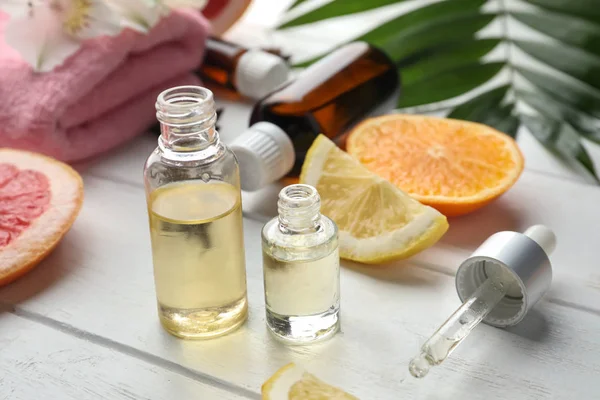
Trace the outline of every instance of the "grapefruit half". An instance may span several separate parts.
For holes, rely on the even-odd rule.
[[[228,30],[244,13],[251,2],[251,0],[209,0],[202,12],[205,17],[211,21],[211,33],[216,36],[220,36]]]
[[[68,165],[45,156],[25,151],[4,148],[0,150],[0,286],[11,282],[30,270],[52,251],[72,225],[81,208],[83,197],[83,184],[80,175]]]

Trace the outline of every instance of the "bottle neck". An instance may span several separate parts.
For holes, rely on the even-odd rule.
[[[205,88],[193,86],[180,86],[163,91],[159,96],[156,103],[157,118],[161,125],[161,134],[159,140],[159,145],[166,154],[212,153],[218,150],[219,139],[218,134],[215,128],[216,120],[216,110],[212,92]]]
[[[247,51],[247,49],[239,45],[211,36],[206,41],[206,51],[205,62],[217,61],[222,64],[224,61],[233,63],[236,59],[242,53]]]
[[[278,206],[280,229],[285,232],[287,231],[301,233],[315,231],[319,228],[320,212],[320,198],[315,188],[309,185],[300,184],[296,184],[285,187],[279,194]]]

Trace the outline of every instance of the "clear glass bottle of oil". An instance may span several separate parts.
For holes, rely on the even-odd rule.
[[[149,218],[155,282],[159,317],[164,328],[173,335],[189,339],[211,338],[228,333],[243,324],[247,317],[246,275],[238,162],[234,155],[220,140],[215,127],[216,117],[213,96],[210,90],[195,85],[170,88],[159,95],[156,103],[157,117],[162,127],[156,150],[149,156],[144,169],[144,176]]]
[[[340,323],[340,308],[339,261],[337,228],[334,222],[320,213],[320,199],[315,187],[298,184],[285,187],[279,194],[278,208],[279,216],[266,223],[262,231],[263,267],[267,326],[276,337],[290,344],[305,344],[329,338],[338,331]]]
[[[262,99],[254,106],[249,122],[250,128],[232,143],[231,148],[239,158],[242,171],[242,189],[249,191],[256,190],[284,176],[298,177],[308,150],[317,136],[322,133],[343,149],[348,131],[359,122],[368,117],[384,113],[396,107],[400,91],[400,76],[396,65],[383,51],[365,42],[354,42],[341,47],[315,63]],[[274,161],[273,153],[284,155]]]

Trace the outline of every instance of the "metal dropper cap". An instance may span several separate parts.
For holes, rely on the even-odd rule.
[[[497,233],[491,236],[467,259],[460,266],[456,275],[456,286],[459,298],[464,302],[490,277],[498,277],[503,282],[506,289],[506,296],[484,317],[483,322],[498,327],[512,326],[520,322],[531,308],[536,304],[549,288],[552,280],[552,271],[549,256],[556,246],[556,237],[550,229],[542,225],[534,225],[522,233],[507,231]]]
[[[415,377],[420,378],[425,377],[432,366],[440,365],[481,321],[499,328],[517,324],[544,294],[550,286],[552,273],[549,256],[556,244],[556,237],[549,228],[538,224],[528,229],[524,234],[513,232],[499,232],[490,237],[467,259],[460,266],[456,275],[456,285],[459,297],[463,303],[434,333],[421,347],[419,354],[409,362],[409,371]]]

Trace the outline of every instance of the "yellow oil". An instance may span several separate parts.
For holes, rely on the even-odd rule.
[[[313,342],[329,338],[338,331],[340,322],[339,317],[339,299],[340,295],[339,280],[339,255],[336,241],[334,250],[324,257],[311,260],[279,260],[267,250],[263,250],[263,263],[267,327],[278,338],[288,343],[302,343]]]
[[[339,256],[337,249],[321,259],[298,261],[285,261],[279,260],[266,252],[263,252],[263,259],[265,294],[265,301],[268,311],[281,315],[300,317],[321,314],[339,306]]]
[[[161,323],[168,332],[182,338],[208,338],[223,335],[242,325],[247,317],[246,279],[240,191],[230,184],[220,182],[186,181],[166,185],[153,192],[150,198],[149,209],[155,283]]]

